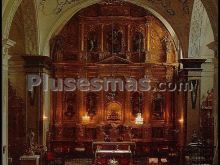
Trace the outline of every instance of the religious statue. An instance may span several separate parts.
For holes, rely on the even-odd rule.
[[[142,33],[139,32],[135,34],[133,38],[133,51],[136,52],[143,52],[143,45],[144,45],[143,41],[143,37]]]
[[[35,135],[33,131],[30,131],[29,135],[28,136],[28,143],[27,148],[25,152],[26,155],[35,155],[34,150],[35,150],[35,146],[34,139]]]
[[[132,108],[132,113],[135,117],[137,114],[138,113],[142,113],[142,97],[139,93],[135,92],[132,96],[131,100]]]
[[[68,94],[67,94],[65,99],[67,100],[65,100],[66,104],[66,112],[64,114],[65,116],[70,117],[70,118],[74,116],[75,112],[74,100],[75,100],[73,95],[74,94],[70,93]]]
[[[202,107],[205,108],[205,107],[209,107],[213,106],[213,101],[214,97],[213,92],[214,92],[212,88],[211,92],[209,89],[207,92],[207,96],[206,98],[203,94],[203,98],[201,99],[203,99],[202,103]]]
[[[74,107],[72,102],[69,102],[67,106],[67,110],[64,114],[66,115],[64,116],[73,117],[74,113]]]
[[[95,115],[96,115],[96,110],[97,106],[96,105],[97,99],[97,95],[93,93],[88,93],[87,98],[87,103],[86,103],[88,115],[92,117]]]
[[[113,27],[112,31],[110,31],[107,35],[107,47],[109,52],[113,53],[117,53],[121,52],[122,48],[122,34],[118,29],[114,28]]]
[[[91,34],[90,32],[87,42],[87,49],[89,52],[93,52],[96,51],[97,47],[97,38],[95,33],[93,31]]]
[[[212,106],[213,102],[212,104],[213,100],[214,94],[213,95],[214,91],[212,88],[211,92],[209,89],[207,92],[208,95],[206,100],[207,104],[207,106]]]
[[[153,110],[152,114],[154,119],[162,119],[163,117],[163,101],[162,97],[158,92],[156,96],[153,100],[152,105],[152,112]]]

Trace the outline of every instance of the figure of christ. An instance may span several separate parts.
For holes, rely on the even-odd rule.
[[[107,34],[107,48],[109,52],[114,53],[120,53],[122,49],[122,33],[118,30],[114,28],[112,31]]]

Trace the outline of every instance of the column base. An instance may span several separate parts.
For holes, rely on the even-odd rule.
[[[23,165],[39,165],[40,156],[38,155],[29,156],[23,155],[25,156],[21,156],[20,159],[20,164]]]

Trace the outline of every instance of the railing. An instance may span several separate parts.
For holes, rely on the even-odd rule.
[[[185,152],[185,156],[186,164],[190,164],[188,165],[195,164],[212,164],[213,162],[214,151],[214,147],[212,146],[204,145],[200,143],[196,142],[198,143],[191,143],[186,147]]]

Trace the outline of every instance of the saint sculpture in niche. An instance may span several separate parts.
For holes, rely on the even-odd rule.
[[[152,111],[153,109],[152,115],[153,119],[159,119],[159,120],[163,119],[163,98],[158,92],[156,96],[153,100],[152,105]]]
[[[131,100],[132,109],[132,113],[135,117],[137,114],[138,113],[142,113],[142,95],[137,92],[136,92],[134,93],[133,94]]]
[[[75,114],[75,103],[74,105],[75,100],[74,95],[71,93],[70,93],[66,95],[66,101],[65,99],[66,105],[66,110],[64,114],[66,117],[72,118]]]
[[[66,110],[65,115],[69,117],[73,117],[73,116],[75,112],[74,111],[74,107],[72,102],[69,102],[67,106],[67,112]]]
[[[114,28],[113,27],[112,31],[108,32],[107,37],[107,48],[109,52],[114,53],[120,53],[122,49],[122,31],[121,33],[118,29]]]
[[[133,51],[136,52],[142,52],[145,50],[143,49],[144,41],[143,43],[144,38],[142,34],[143,33],[137,32],[136,32],[133,37]]]
[[[97,106],[96,102],[97,104],[97,95],[93,93],[88,93],[87,98],[87,104],[86,102],[87,106],[86,104],[87,108],[87,111],[89,116],[92,117],[96,115],[96,110]]]
[[[93,52],[97,50],[97,36],[95,32],[91,32],[90,34],[89,32],[87,43],[87,49],[89,52]]]

